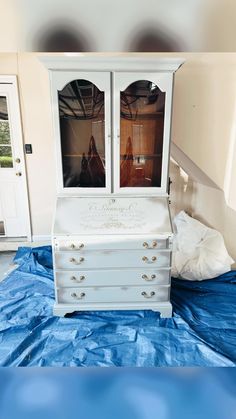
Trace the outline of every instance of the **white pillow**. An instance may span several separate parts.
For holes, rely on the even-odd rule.
[[[223,236],[217,231],[206,226],[197,220],[189,216],[182,210],[174,219],[173,224],[174,224],[175,234],[173,246],[172,276],[177,277],[182,279],[195,280],[199,281],[214,278],[226,272],[230,271],[231,265],[235,262],[229,255],[225,246]]]

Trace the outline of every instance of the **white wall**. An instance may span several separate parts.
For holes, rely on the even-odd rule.
[[[52,218],[52,213],[54,208],[56,196],[56,179],[55,158],[52,125],[51,109],[49,80],[47,71],[39,61],[36,54],[24,53],[18,54],[18,71],[20,98],[22,113],[22,119],[25,143],[32,143],[33,154],[27,154],[26,159],[30,204],[32,227],[33,236],[43,235],[49,235],[51,230]]]
[[[236,260],[236,243],[235,239],[236,229],[236,118],[236,54],[220,54],[188,54],[184,56],[188,59],[182,68],[176,73],[175,82],[172,133],[172,140],[221,190],[211,188],[195,182],[190,178],[185,182],[180,170],[172,165],[173,191],[173,212],[177,213],[181,209],[185,209],[193,216],[222,233],[225,239],[226,245],[233,258]]]
[[[230,144],[236,142],[236,76],[236,54],[191,54],[186,62],[176,74],[175,79],[172,136],[174,143],[208,175],[220,188],[224,189],[225,185],[225,177],[229,168],[228,164]]]
[[[190,177],[186,175],[176,162],[171,161],[170,168],[170,176],[172,181],[171,192],[171,213],[173,218],[179,211],[184,210],[191,216],[197,219],[210,227],[220,231],[224,238],[227,249],[229,253],[233,258],[236,261],[236,212],[227,206],[225,201],[224,194],[221,190],[216,189],[194,182]],[[236,269],[236,264],[235,262],[234,267]]]

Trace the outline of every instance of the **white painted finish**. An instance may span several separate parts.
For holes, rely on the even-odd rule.
[[[0,96],[6,97],[10,131],[11,142],[13,162],[13,168],[0,168],[0,221],[3,220],[5,227],[5,237],[26,237],[31,241],[31,233],[28,196],[23,145],[22,132],[18,94],[17,87],[17,81],[15,76],[0,76]]]
[[[148,73],[139,72],[125,73],[114,73],[113,84],[113,89],[114,93],[113,98],[113,104],[114,136],[114,193],[129,194],[136,194],[149,195],[153,193],[163,196],[163,195],[167,194],[168,186],[168,174],[170,139],[171,112],[172,98],[173,73],[154,73],[146,72]],[[165,104],[163,142],[162,166],[161,183],[161,187],[120,187],[120,92],[125,90],[129,85],[138,80],[147,80],[156,84],[162,92],[165,92]]]
[[[157,268],[162,267],[170,267],[170,258],[171,254],[170,250],[164,250],[160,251],[152,250],[131,250],[128,252],[125,250],[101,250],[99,251],[84,251],[79,254],[76,252],[55,252],[55,265],[57,269],[70,269],[74,270],[81,269],[95,269],[118,268],[136,268],[140,267],[145,269],[147,267],[153,267]]]
[[[124,302],[144,302],[148,300],[155,302],[163,302],[168,301],[169,297],[169,286],[156,287],[152,286],[140,287],[129,287],[126,286],[122,287],[100,287],[69,288],[62,288],[57,290],[58,296],[58,303],[68,303],[75,304],[79,306],[85,303],[95,303],[99,301],[111,303]]]
[[[172,316],[172,307],[170,301],[170,275],[172,240],[173,235],[168,202],[168,174],[173,74],[184,61],[180,59],[158,58],[152,55],[140,54],[124,57],[118,55],[106,57],[77,54],[66,54],[52,59],[44,56],[42,60],[50,71],[54,122],[54,133],[57,144],[56,148],[59,179],[58,197],[56,207],[52,237],[56,298],[53,314],[61,316],[80,310],[115,310],[150,309],[160,312],[161,316],[168,317]],[[107,188],[63,188],[62,177],[57,91],[64,87],[66,83],[79,78],[90,80],[106,93],[106,98],[106,119],[106,152],[110,154],[106,161],[107,176],[109,180],[106,184]],[[150,80],[166,93],[161,188],[119,188],[120,164],[119,130],[120,118],[120,92],[136,80]]]
[[[65,237],[56,238],[54,241],[55,251],[73,251],[94,250],[103,249],[107,250],[132,249],[146,249],[144,250],[153,249],[162,249],[169,248],[169,239],[157,235],[153,236],[140,235],[136,236],[135,235],[125,236],[108,235],[100,236],[90,236],[74,236],[69,239]]]
[[[68,71],[124,71],[128,71],[137,72],[137,70],[141,71],[169,72],[173,73],[185,62],[184,58],[163,57],[159,57],[155,54],[139,53],[133,53],[128,55],[114,54],[108,54],[104,55],[94,54],[91,56],[81,53],[65,53],[58,56],[40,56],[39,59],[45,66],[49,70],[55,70],[63,72]]]
[[[143,198],[134,196],[126,197],[111,197],[70,197],[59,197],[57,201],[54,228],[53,232],[54,236],[89,235],[100,235],[103,237],[106,235],[132,235],[136,234],[141,235],[162,235],[163,237],[172,235],[172,228],[170,219],[168,202],[165,197],[159,197],[151,196]]]
[[[219,189],[220,189],[218,185],[202,170],[195,164],[193,160],[191,160],[173,141],[171,144],[171,156],[178,164],[191,178],[193,180],[198,183],[205,185],[212,188]]]
[[[60,304],[56,303],[54,304],[53,313],[56,316],[64,317],[67,314],[72,313],[78,311],[88,311],[111,310],[152,310],[160,313],[160,317],[164,318],[168,318],[172,317],[172,306],[170,302],[154,302],[148,301],[148,303],[142,302],[131,302],[127,303],[123,302],[109,303],[100,302],[88,303],[81,304],[76,306],[75,304],[68,304],[64,303]]]
[[[94,195],[101,194],[101,189],[103,193],[107,193],[111,192],[111,180],[112,176],[114,180],[114,189],[115,193],[128,194],[132,193],[141,194],[146,194],[155,193],[161,195],[167,195],[170,133],[173,75],[173,73],[183,64],[184,60],[177,58],[158,58],[154,56],[150,59],[144,54],[140,54],[124,57],[111,56],[107,57],[96,56],[90,57],[83,54],[67,54],[52,58],[48,57],[40,57],[40,59],[49,70],[51,83],[51,91],[53,115],[54,134],[56,141],[56,148],[58,180],[58,193],[61,195],[77,195],[78,193],[82,195]],[[106,148],[106,187],[104,188],[65,188],[63,184],[62,165],[58,103],[58,90],[61,90],[67,83],[81,78],[93,82],[101,90],[105,92],[105,126]],[[120,90],[124,90],[130,83],[142,79],[146,79],[155,82],[161,90],[166,92],[164,132],[162,170],[162,183],[160,188],[119,188],[120,165],[119,140],[117,134],[119,132],[120,102]],[[111,101],[112,103],[112,126],[111,125]],[[114,81],[112,87],[111,78],[112,72]],[[114,151],[111,162],[111,147]],[[112,145],[111,142],[111,133],[112,135]]]
[[[132,286],[161,285],[168,285],[170,282],[170,268],[160,269],[154,269],[146,268],[144,269],[122,269],[102,270],[60,271],[56,271],[55,274],[56,286],[60,288],[67,287],[78,287],[111,286],[117,286],[118,283],[121,286]]]
[[[64,195],[94,195],[110,193],[111,191],[111,120],[110,116],[111,112],[110,105],[111,101],[110,96],[110,72],[83,72],[79,71],[73,72],[74,71],[61,72],[55,71],[50,74],[51,82],[51,91],[53,118],[53,125],[55,141],[55,147],[57,168],[57,172],[58,194]],[[104,107],[105,119],[104,123],[105,133],[105,160],[106,182],[106,186],[103,188],[92,188],[70,187],[64,187],[63,179],[62,160],[59,116],[58,91],[62,90],[65,86],[67,84],[74,80],[78,80],[79,79],[88,80],[97,86],[100,90],[104,92],[105,102]]]

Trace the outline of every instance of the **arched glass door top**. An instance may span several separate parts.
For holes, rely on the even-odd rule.
[[[69,82],[62,90],[58,92],[60,127],[61,148],[63,175],[63,185],[67,188],[73,187],[88,188],[106,188],[105,163],[105,118],[104,114],[105,100],[105,96],[104,92],[100,91],[97,86],[90,81],[83,79],[80,79]]]
[[[165,105],[166,94],[160,90],[156,84],[148,80],[138,80],[129,85],[125,90],[120,92],[120,188],[131,187],[161,187],[161,181],[163,153],[163,144]]]

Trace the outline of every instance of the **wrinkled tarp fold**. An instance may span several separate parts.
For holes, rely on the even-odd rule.
[[[235,366],[236,362],[235,338],[236,324],[236,271],[231,271],[217,278],[201,282],[193,282],[172,279],[171,299],[175,315],[170,319],[160,319],[159,314],[151,311],[100,311],[76,313],[65,318],[53,317],[52,310],[54,299],[54,290],[51,246],[34,248],[20,247],[14,260],[19,266],[0,283],[0,366],[172,366]]]

